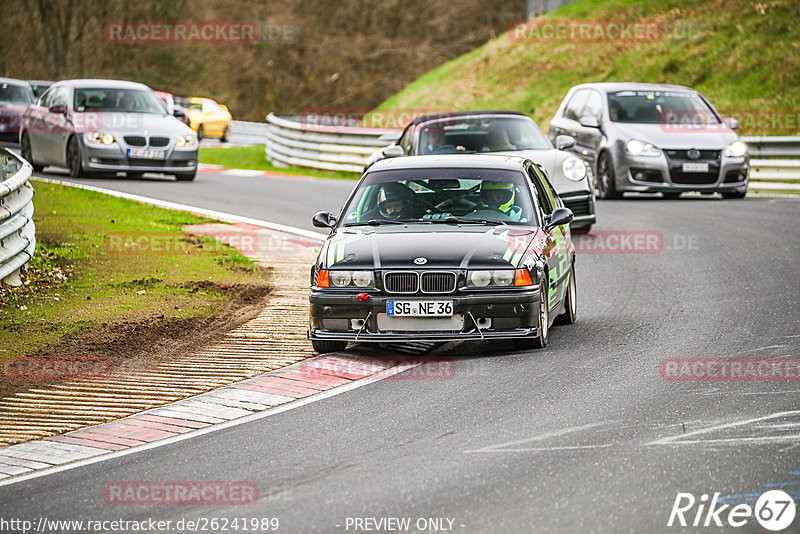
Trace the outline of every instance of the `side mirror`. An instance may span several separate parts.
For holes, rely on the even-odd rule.
[[[313,216],[312,221],[313,226],[323,228],[332,228],[336,221],[336,217],[328,212],[321,211],[317,213]]]
[[[558,135],[555,140],[556,148],[559,150],[564,150],[571,147],[575,146],[575,140],[572,136],[566,135]]]
[[[226,105],[222,105],[221,103],[220,107],[225,111],[229,113],[230,113],[229,110]]]
[[[731,129],[736,131],[739,127],[739,122],[738,120],[734,118],[729,117],[724,119],[725,124]]]
[[[596,117],[591,115],[587,115],[580,118],[579,122],[581,126],[593,128],[599,128],[600,124]]]
[[[404,149],[398,145],[391,145],[381,150],[385,158],[390,158],[397,157],[401,157],[405,155]]]
[[[551,215],[549,220],[546,224],[544,229],[548,230],[554,227],[563,225],[568,224],[573,221],[574,217],[573,213],[570,209],[566,208],[556,208]]]
[[[65,105],[54,105],[49,108],[49,112],[57,114],[66,115],[67,111],[67,106]]]

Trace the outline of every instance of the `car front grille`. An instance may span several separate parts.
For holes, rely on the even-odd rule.
[[[676,184],[689,185],[708,185],[716,183],[718,178],[718,172],[712,172],[705,173],[697,172],[683,172],[679,170],[672,170],[671,177],[672,182]]]
[[[449,293],[455,290],[456,282],[456,277],[455,273],[447,272],[426,272],[422,274],[422,293]]]
[[[169,138],[165,137],[150,137],[150,138],[149,142],[151,147],[164,147],[168,145],[169,143]]]
[[[146,144],[146,138],[142,136],[125,136],[124,139],[126,143],[130,146],[144,147]]]
[[[386,274],[384,283],[386,291],[394,293],[415,293],[418,291],[419,279],[417,272],[393,272]]]
[[[581,198],[562,198],[565,207],[570,209],[575,216],[592,215],[591,206],[591,197]]]
[[[690,161],[708,161],[710,160],[715,161],[720,159],[722,150],[697,150],[699,154],[694,154],[699,157],[690,158],[688,154],[689,150],[681,150],[665,149],[665,153],[670,159]]]

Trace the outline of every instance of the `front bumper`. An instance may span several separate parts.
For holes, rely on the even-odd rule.
[[[198,157],[198,149],[176,149],[173,145],[173,141],[165,147],[154,148],[154,150],[164,150],[166,158],[162,160],[127,158],[127,148],[144,148],[127,146],[121,139],[109,145],[99,145],[87,142],[81,138],[83,162],[84,168],[88,170],[107,171],[160,172],[169,173],[191,173],[197,169]]]
[[[319,340],[338,340],[368,342],[410,341],[429,342],[492,339],[512,339],[538,335],[539,286],[510,290],[506,292],[493,291],[482,292],[458,292],[446,295],[395,295],[389,296],[384,293],[370,293],[367,302],[359,301],[354,294],[335,291],[312,290],[310,297],[311,304],[309,338]],[[385,315],[388,300],[453,300],[452,330],[435,329],[428,326],[435,323],[427,318],[410,318],[411,322],[404,320],[404,326],[393,327],[393,319]],[[363,327],[355,327],[353,321],[363,321]],[[422,328],[414,330],[407,329],[415,324]]]
[[[749,160],[748,156],[738,157],[727,157],[719,150],[700,150],[702,156],[698,159],[687,159],[684,154],[688,150],[675,150],[663,149],[661,155],[649,157],[643,156],[633,156],[624,152],[616,169],[618,191],[639,192],[686,192],[690,191],[713,192],[746,191],[749,175]],[[708,163],[708,172],[683,172],[683,163]]]
[[[583,191],[558,194],[565,206],[573,212],[574,218],[569,227],[576,229],[584,228],[593,225],[596,221],[594,194]]]

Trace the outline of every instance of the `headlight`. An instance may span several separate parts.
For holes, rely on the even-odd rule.
[[[486,287],[491,281],[491,271],[472,271],[469,275],[469,284],[475,287]]]
[[[363,288],[373,286],[373,275],[372,271],[353,271],[331,270],[329,274],[331,285],[335,287],[351,287],[353,286]]]
[[[565,159],[562,163],[562,170],[564,175],[569,179],[575,181],[581,181],[586,175],[586,166],[581,158],[571,156]]]
[[[351,271],[330,271],[330,280],[333,286],[342,287],[348,286],[352,280],[352,275]]]
[[[497,286],[511,286],[514,281],[514,270],[508,269],[490,271],[486,270],[470,271],[468,278],[468,287],[486,287],[490,285]]]
[[[354,271],[352,277],[354,285],[361,287],[368,287],[373,285],[373,273],[370,271]]]
[[[730,157],[737,157],[746,156],[748,149],[746,143],[737,140],[728,145],[725,149],[725,156]]]
[[[502,286],[508,286],[512,284],[514,280],[514,270],[498,270],[493,272],[493,280],[495,285]]]
[[[111,134],[99,132],[92,132],[85,135],[87,140],[96,144],[102,144],[109,145],[114,143],[114,138]]]
[[[193,148],[197,141],[197,137],[192,135],[185,136],[177,136],[175,146],[178,147]]]
[[[661,150],[650,143],[638,140],[630,140],[626,146],[627,152],[633,155],[652,156],[660,156]]]

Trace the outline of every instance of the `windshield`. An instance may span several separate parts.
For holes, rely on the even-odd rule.
[[[629,123],[654,124],[672,123],[678,121],[685,123],[700,124],[719,124],[720,120],[711,107],[696,93],[676,91],[622,91],[608,94],[609,114],[613,122]]]
[[[489,169],[457,169],[423,169],[380,171],[368,173],[343,211],[343,225],[386,224],[415,222],[424,223],[486,223],[529,224],[535,220],[532,200],[524,176],[519,172]]]
[[[74,95],[74,109],[79,112],[121,112],[165,115],[166,110],[160,99],[154,94],[145,90],[98,88],[77,88]]]
[[[452,117],[426,123],[420,129],[419,154],[479,153],[539,149],[553,149],[552,145],[533,120],[526,117],[494,116],[467,116],[463,117]]]
[[[27,106],[33,102],[30,91],[28,91],[26,87],[16,84],[6,83],[0,83],[0,101]]]

